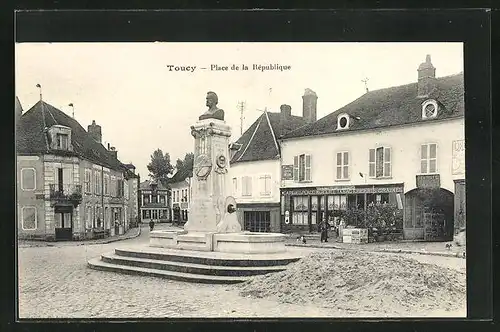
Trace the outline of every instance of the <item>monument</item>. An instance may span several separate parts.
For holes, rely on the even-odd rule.
[[[243,231],[236,213],[238,207],[235,199],[228,195],[230,182],[228,176],[229,166],[229,139],[231,135],[231,127],[224,122],[224,111],[217,108],[218,98],[214,92],[208,92],[206,98],[206,104],[209,109],[199,117],[197,122],[191,128],[191,133],[194,138],[194,161],[190,213],[189,220],[182,230],[158,230],[149,232],[149,246],[142,245],[128,248],[116,248],[114,252],[105,254],[100,257],[89,260],[88,265],[93,269],[132,274],[146,275],[191,282],[212,283],[235,283],[242,282],[255,275],[283,271],[289,263],[299,260],[302,254],[287,251],[285,245],[285,235],[278,233],[256,233]]]
[[[275,233],[254,233],[242,231],[236,215],[237,204],[233,197],[228,195],[230,182],[228,178],[229,164],[229,139],[231,135],[231,128],[224,120],[224,111],[217,107],[218,97],[215,92],[209,91],[206,97],[206,105],[209,109],[199,117],[197,122],[191,126],[191,133],[194,138],[194,161],[192,187],[192,198],[190,208],[190,218],[182,231],[153,231],[150,235],[150,246],[205,251],[217,251],[250,253],[277,252],[285,251],[284,239],[286,235]]]

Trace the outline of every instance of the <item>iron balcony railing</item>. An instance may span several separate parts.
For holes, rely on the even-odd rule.
[[[82,191],[82,185],[66,184],[50,184],[50,199],[67,200],[76,200],[81,199]]]

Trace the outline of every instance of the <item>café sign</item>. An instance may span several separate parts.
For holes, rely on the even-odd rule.
[[[281,171],[282,179],[283,180],[293,180],[293,165],[282,165]]]

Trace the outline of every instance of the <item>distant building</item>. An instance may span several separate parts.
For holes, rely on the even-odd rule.
[[[319,120],[286,134],[281,141],[282,166],[291,170],[281,185],[282,219],[283,232],[313,232],[322,218],[334,219],[337,211],[352,207],[359,207],[365,209],[367,205],[388,203],[399,206],[404,212],[403,232],[405,239],[434,240],[452,240],[454,229],[465,227],[465,198],[464,91],[463,74],[436,78],[434,67],[428,55],[426,61],[418,67],[418,82],[368,92],[347,105]],[[431,192],[437,195],[431,197]]]
[[[165,186],[158,182],[151,180],[146,180],[139,184],[139,196],[140,200],[139,204],[140,212],[140,219],[142,223],[148,223],[152,220],[156,222],[166,222],[170,220],[170,207],[168,203],[168,195],[169,189]]]
[[[135,166],[130,163],[128,164],[124,164],[125,169],[126,167],[125,178],[128,184],[129,205],[128,207],[130,224],[137,226],[140,221],[139,212],[139,196],[140,176],[137,174],[135,174]]]
[[[238,207],[238,216],[243,228],[250,231],[259,232],[280,232],[280,185],[281,163],[280,159],[281,153],[278,141],[280,136],[304,125],[309,121],[314,121],[316,116],[315,103],[310,102],[310,97],[304,96],[303,117],[293,116],[289,105],[282,105],[279,113],[265,111],[243,134],[230,148],[231,158],[228,178],[230,179],[230,194],[235,197]]]
[[[179,171],[174,174],[171,180],[170,186],[171,188],[171,195],[172,217],[174,221],[180,222],[184,222],[188,221],[189,215],[189,210],[191,199],[191,187],[192,171]]]
[[[106,149],[101,143],[101,127],[93,121],[87,131],[73,118],[43,101],[39,101],[30,110],[19,116],[16,128],[18,228],[19,238],[38,238],[50,240],[69,240],[111,236],[124,233],[128,229],[131,211],[129,206],[128,185],[125,176],[127,169],[117,158],[117,150],[110,147]]]

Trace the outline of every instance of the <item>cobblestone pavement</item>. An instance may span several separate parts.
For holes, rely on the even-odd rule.
[[[143,227],[141,236],[132,239],[114,243],[77,246],[45,247],[27,247],[18,249],[19,297],[19,318],[135,318],[196,317],[344,317],[364,315],[358,312],[336,312],[329,309],[307,306],[280,303],[270,300],[240,297],[237,285],[214,285],[196,284],[173,281],[158,278],[134,276],[92,270],[87,267],[87,260],[120,247],[148,243],[149,229]],[[465,269],[465,260],[444,257],[423,256],[415,258],[421,261],[459,269]],[[295,248],[293,250],[311,251],[325,249]],[[374,316],[373,312],[366,315]]]

